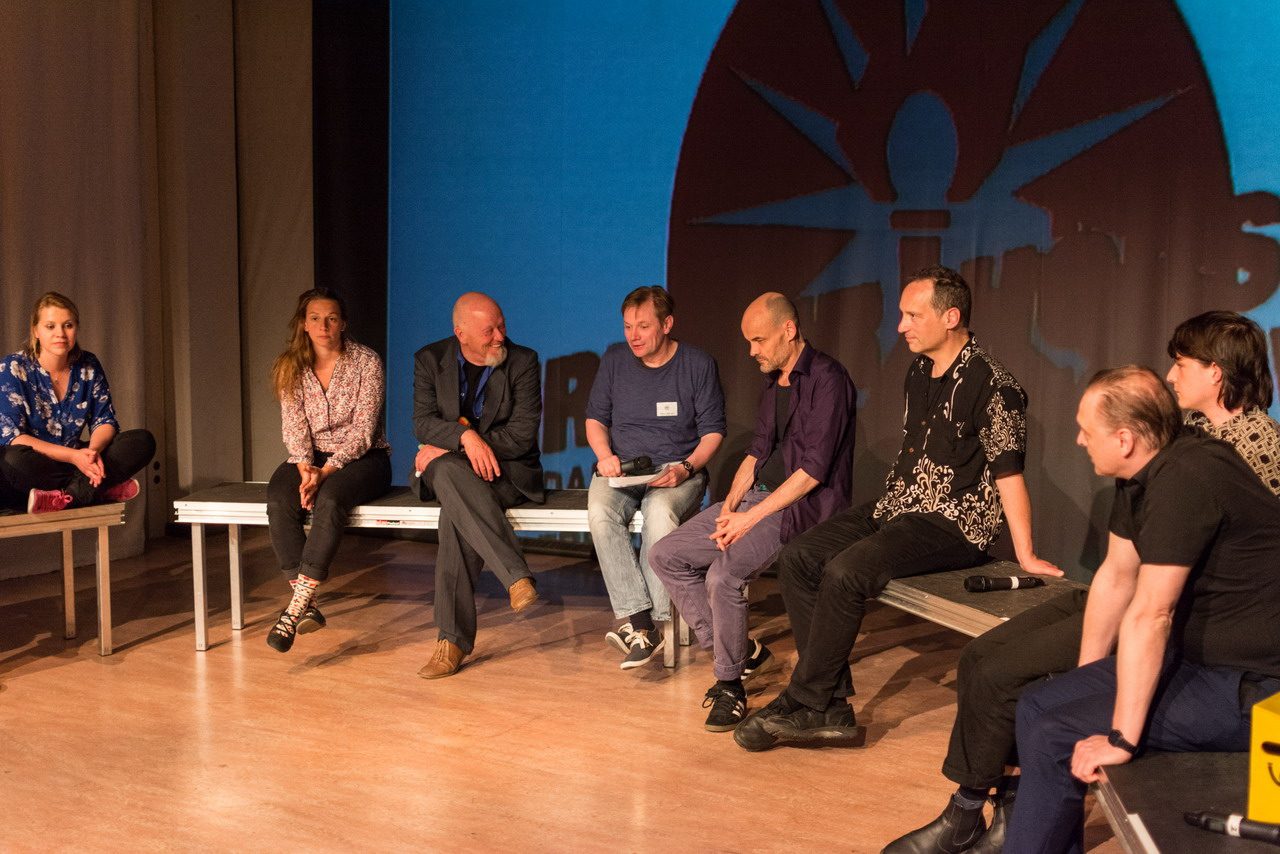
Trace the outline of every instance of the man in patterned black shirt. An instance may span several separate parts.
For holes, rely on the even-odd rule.
[[[1034,555],[1030,503],[1022,472],[1026,448],[1025,393],[1004,367],[981,348],[968,330],[971,297],[967,284],[955,270],[933,266],[914,275],[901,293],[899,331],[912,352],[918,354],[907,373],[903,444],[879,501],[847,510],[808,530],[785,547],[776,560],[784,601],[791,619],[800,658],[788,686],[774,701],[739,724],[734,738],[745,750],[763,750],[780,745],[857,744],[862,736],[847,698],[854,694],[848,661],[867,605],[894,578],[967,567],[988,560],[984,551],[997,535],[1006,517],[1018,562],[1027,572],[1060,575],[1061,570]]]

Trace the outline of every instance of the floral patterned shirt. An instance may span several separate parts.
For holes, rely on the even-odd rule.
[[[919,355],[909,368],[905,384],[904,440],[898,457],[886,480],[886,491],[875,506],[874,517],[886,521],[906,512],[930,514],[943,524],[953,523],[968,541],[985,550],[998,534],[1004,517],[995,478],[1023,471],[1026,448],[1026,395],[1015,378],[971,337],[943,377],[932,378],[933,360]]]
[[[99,361],[92,353],[82,350],[73,363],[66,392],[61,400],[56,399],[50,374],[34,359],[21,352],[11,354],[0,359],[0,446],[7,446],[20,435],[28,435],[47,442],[73,448],[86,447],[88,439],[82,439],[86,426],[89,434],[104,424],[120,428],[112,404],[107,377]]]
[[[325,465],[338,469],[356,460],[372,449],[389,449],[383,426],[384,372],[381,360],[372,349],[348,339],[336,363],[327,392],[321,385],[314,371],[308,370],[301,377],[300,387],[281,400],[283,441],[290,454],[289,463],[312,463],[314,451],[331,454]]]

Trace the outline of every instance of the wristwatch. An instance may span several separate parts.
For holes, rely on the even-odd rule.
[[[686,470],[688,476],[692,476],[695,472],[694,468],[690,462],[687,459],[680,461],[680,465]]]
[[[1121,749],[1132,755],[1136,754],[1139,748],[1126,740],[1122,732],[1117,729],[1112,729],[1108,735],[1108,743],[1113,746]]]

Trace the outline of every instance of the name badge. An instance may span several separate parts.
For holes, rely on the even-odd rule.
[[[678,402],[658,402],[656,405],[656,415],[659,417],[669,417],[678,415]]]

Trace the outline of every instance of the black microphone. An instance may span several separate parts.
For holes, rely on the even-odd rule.
[[[630,460],[620,462],[621,475],[625,476],[633,474],[647,474],[653,468],[651,458],[647,456],[640,456]],[[592,472],[596,475],[597,471],[596,464],[593,464]]]
[[[974,575],[966,578],[964,584],[965,590],[969,592],[983,592],[1040,587],[1045,584],[1043,579],[1032,576],[990,576]]]
[[[1275,845],[1280,845],[1280,825],[1251,821],[1238,814],[1222,815],[1205,812],[1184,812],[1184,820],[1190,825],[1229,836],[1266,842]]]

